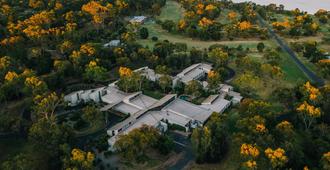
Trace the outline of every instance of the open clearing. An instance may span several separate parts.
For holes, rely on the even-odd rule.
[[[149,36],[150,38],[145,40],[139,40],[139,43],[143,44],[144,46],[153,47],[156,42],[151,40],[152,36],[158,37],[158,41],[168,40],[169,41],[173,43],[186,43],[189,49],[190,48],[194,47],[198,48],[203,49],[215,44],[221,44],[229,46],[236,46],[241,45],[246,48],[247,47],[256,47],[256,46],[259,42],[263,42],[267,45],[268,41],[254,40],[246,40],[226,41],[204,41],[187,37],[186,36],[170,33],[165,30],[162,29],[161,26],[151,21],[143,25],[144,27],[148,28],[149,32]]]
[[[170,33],[165,30],[161,28],[162,27],[154,22],[156,21],[148,21],[142,26],[148,28],[149,32],[149,38],[145,40],[140,39],[138,42],[145,46],[152,48],[156,42],[151,40],[151,37],[158,37],[158,41],[168,40],[169,41],[173,43],[186,43],[189,49],[190,48],[194,47],[198,48],[203,49],[215,44],[221,44],[231,46],[236,46],[241,45],[246,48],[246,47],[253,48],[260,42],[265,42],[263,43],[267,44],[267,41],[263,41],[256,39],[247,40],[223,41],[203,41],[198,39],[194,39],[186,36],[173,33]],[[171,20],[175,22],[178,22],[183,16],[184,9],[177,2],[173,1],[167,1],[166,5],[162,8],[162,10],[161,15],[156,18],[162,21],[167,20]]]

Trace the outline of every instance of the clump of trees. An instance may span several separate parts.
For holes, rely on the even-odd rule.
[[[323,106],[328,105],[320,100],[324,96],[328,96],[328,88],[319,89],[308,82],[294,89],[290,89],[289,93],[294,95],[287,101],[283,101],[291,104],[284,107],[287,107],[279,112],[274,111],[274,106],[267,102],[250,99],[245,99],[241,104],[239,110],[239,119],[236,123],[236,129],[232,137],[239,153],[240,153],[242,160],[241,166],[252,169],[257,168],[270,167],[275,168],[293,168],[316,167],[321,168],[325,165],[323,160],[329,149],[329,138],[325,136],[319,131],[321,127],[326,128],[328,134],[328,113],[326,113],[329,108]],[[275,93],[284,93],[285,89]],[[318,147],[321,142],[323,147]],[[310,160],[309,162],[303,161],[307,159]],[[300,140],[302,136],[304,140]]]
[[[199,38],[203,40],[216,40],[229,39],[231,40],[237,37],[252,37],[267,38],[266,30],[259,28],[256,24],[256,15],[252,8],[249,4],[245,4],[241,6],[237,7],[233,7],[227,4],[227,2],[220,2],[202,1],[198,0],[196,1],[178,1],[182,6],[186,10],[183,18],[176,23],[171,20],[165,20],[163,21],[157,20],[157,23],[162,26],[162,28],[170,32],[182,33],[195,38],[195,37]],[[225,23],[218,21],[222,10],[226,8],[232,10],[225,19],[230,21]]]
[[[287,19],[283,21],[274,21],[272,24],[273,28],[278,32],[284,35],[297,36],[309,36],[314,35],[318,32],[320,27],[318,23],[313,18],[313,16],[305,13],[300,12],[299,8],[292,11],[293,16],[293,20],[291,21]]]
[[[144,158],[146,158],[146,153],[147,149],[152,149],[152,148],[157,150],[162,154],[167,154],[171,152],[174,146],[172,139],[167,136],[163,134],[160,134],[158,130],[156,128],[144,125],[141,128],[135,129],[128,133],[128,134],[120,136],[120,137],[114,146],[118,152],[122,154],[122,156],[130,160],[140,161],[144,161]]]
[[[196,162],[199,163],[211,163],[220,162],[224,157],[228,150],[228,142],[227,131],[223,122],[225,118],[221,117],[218,113],[213,113],[210,118],[210,119],[204,127],[199,127],[193,130],[193,132],[191,138],[192,145],[196,156]]]
[[[295,42],[290,44],[293,49],[294,50],[301,55],[306,58],[313,63],[317,65],[316,66],[320,68],[320,71],[325,78],[329,77],[330,75],[329,69],[330,67],[330,60],[327,58],[326,57],[328,56],[325,50],[324,50],[319,47],[319,43],[312,41],[307,41],[309,42],[298,43],[300,42]]]
[[[266,49],[263,53],[263,59],[264,57],[263,63],[252,59],[248,55],[243,55],[236,58],[235,63],[238,71],[242,73],[238,75],[234,82],[239,85],[241,92],[248,96],[256,96],[257,94],[255,93],[256,89],[263,88],[267,87],[269,84],[265,82],[274,81],[275,84],[280,84],[281,81],[283,81],[284,72],[279,66],[281,59],[279,52],[274,50]]]
[[[16,106],[19,113],[11,114],[5,109],[0,111],[0,129],[1,133],[15,133],[23,138],[27,136],[28,143],[32,145],[33,151],[29,151],[12,156],[1,165],[0,169],[61,169],[65,168],[80,169],[92,169],[91,156],[81,150],[74,155],[70,155],[73,136],[72,129],[64,124],[59,124],[56,115],[58,108],[63,107],[62,93],[69,83],[103,83],[115,78],[113,75],[108,75],[108,70],[126,64],[132,66],[135,61],[144,61],[156,65],[159,57],[154,55],[151,50],[137,50],[143,47],[134,42],[134,33],[126,27],[126,22],[122,18],[132,14],[159,14],[161,7],[165,4],[165,0],[157,0],[147,1],[143,0],[131,1],[118,0],[114,1],[51,1],[47,2],[41,0],[13,1],[5,0],[0,2],[0,100],[4,108],[11,108],[13,101],[23,103]],[[91,122],[104,117],[93,108],[87,107],[83,115],[85,120]],[[119,39],[128,46],[121,45],[115,48],[107,48],[102,45],[113,39]],[[67,157],[68,162],[64,163],[62,157]],[[142,35],[147,36],[145,29]],[[88,159],[80,160],[87,155]],[[24,112],[23,117],[20,112]]]

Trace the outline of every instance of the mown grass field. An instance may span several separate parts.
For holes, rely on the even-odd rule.
[[[196,48],[203,49],[215,44],[221,44],[229,46],[235,46],[242,45],[244,48],[249,47],[256,47],[256,45],[260,42],[268,43],[266,42],[268,41],[252,40],[246,40],[226,41],[204,41],[187,37],[186,36],[170,33],[162,29],[161,26],[153,22],[148,22],[142,26],[148,28],[149,32],[149,39],[143,40],[137,40],[143,45],[152,48],[156,42],[151,40],[151,37],[156,36],[154,37],[158,37],[158,41],[168,40],[169,41],[173,43],[186,43],[189,49],[190,48],[194,47]]]
[[[247,40],[225,41],[204,41],[196,39],[191,38],[186,36],[173,33],[170,33],[165,30],[161,28],[161,26],[157,24],[153,21],[148,21],[142,26],[148,28],[149,32],[149,38],[145,40],[140,39],[138,42],[145,46],[152,48],[156,42],[151,40],[152,36],[158,37],[159,41],[167,40],[173,43],[186,43],[189,49],[190,48],[194,47],[202,49],[207,48],[212,45],[215,44],[222,44],[230,46],[236,46],[241,45],[246,48],[247,47],[254,47],[260,42],[262,41],[258,40]],[[161,13],[160,16],[159,16],[155,18],[163,21],[166,20],[173,20],[174,22],[178,22],[183,16],[184,9],[177,2],[169,0],[163,8]],[[226,11],[220,16],[222,17],[226,17],[228,11]]]
[[[163,21],[166,20],[173,20],[174,22],[178,22],[183,16],[184,10],[180,5],[180,4],[175,1],[169,0],[166,3],[166,4],[162,9],[161,15],[156,18]]]

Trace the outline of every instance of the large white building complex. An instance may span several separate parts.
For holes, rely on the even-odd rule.
[[[239,103],[242,99],[239,93],[234,92],[232,87],[221,83],[219,94],[210,96],[201,103],[201,105],[197,105],[179,98],[178,98],[176,94],[169,94],[158,100],[141,93],[143,92],[126,93],[122,91],[113,83],[108,86],[87,90],[82,90],[70,93],[63,98],[70,106],[75,106],[81,103],[92,102],[96,102],[102,104],[101,111],[108,111],[117,112],[128,115],[128,118],[107,130],[107,133],[110,137],[108,141],[111,150],[115,150],[114,145],[120,135],[129,133],[132,130],[140,127],[143,125],[147,125],[155,127],[161,131],[166,131],[168,127],[168,124],[175,124],[181,126],[187,131],[198,126],[203,126],[207,121],[213,112],[222,113],[232,104]],[[172,81],[180,81],[185,84],[192,80],[199,80],[205,76],[212,69],[211,65],[200,63],[187,68],[181,73],[174,77]],[[144,67],[134,71],[139,71],[143,76],[152,81],[157,81],[161,75],[157,74],[151,69]]]

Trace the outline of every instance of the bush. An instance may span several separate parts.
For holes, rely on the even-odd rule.
[[[265,48],[265,44],[262,42],[260,42],[259,44],[258,42],[257,49],[259,52],[263,52],[264,48]]]
[[[176,24],[171,20],[166,20],[160,24],[162,28],[168,31],[169,32],[170,32],[174,31]]]
[[[144,27],[140,29],[140,37],[143,39],[147,39],[149,35],[148,29]]]
[[[162,135],[158,140],[156,146],[155,146],[156,148],[161,154],[166,155],[170,153],[174,148],[174,143],[172,139],[168,136],[166,135]]]
[[[152,41],[158,41],[158,37],[154,36],[150,39],[152,39]]]

